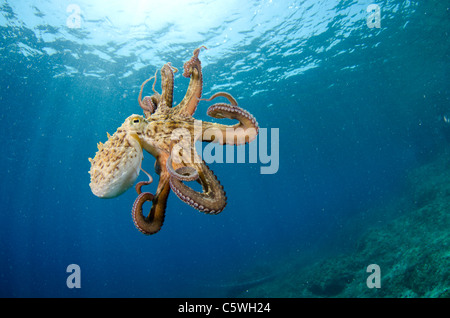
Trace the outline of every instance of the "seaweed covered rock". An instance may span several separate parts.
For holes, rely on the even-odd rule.
[[[284,276],[258,286],[247,293],[246,297],[261,297],[260,291],[264,290],[264,297],[450,297],[450,153],[443,153],[437,159],[410,172],[408,177],[409,187],[398,202],[410,202],[406,211],[399,216],[388,205],[381,207],[379,212],[396,217],[381,226],[367,230],[359,239],[354,250],[346,254],[328,258],[307,266],[291,266]],[[377,264],[380,268],[381,288],[368,288],[367,279],[370,274],[366,271],[368,264]]]

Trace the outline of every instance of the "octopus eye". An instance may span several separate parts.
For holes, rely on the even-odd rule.
[[[139,118],[135,118],[134,120],[133,118],[133,123],[137,124],[140,123],[140,119]]]

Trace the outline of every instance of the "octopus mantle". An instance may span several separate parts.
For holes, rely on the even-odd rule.
[[[210,101],[218,97],[224,97],[228,103],[216,103],[208,108],[207,114],[214,118],[227,118],[239,120],[234,126],[195,120],[193,116],[201,99],[203,82],[201,63],[198,56],[202,47],[195,49],[190,60],[185,63],[183,76],[190,78],[188,89],[183,99],[176,107],[172,107],[173,99],[174,75],[177,71],[169,62],[161,68],[161,94],[155,90],[156,74],[142,83],[138,99],[138,103],[143,110],[144,116],[131,114],[112,136],[108,134],[108,139],[105,144],[99,143],[97,153],[93,159],[89,158],[91,164],[90,175],[91,179],[90,188],[95,195],[101,198],[114,198],[123,193],[134,184],[141,169],[150,179],[137,183],[135,188],[138,195],[132,207],[132,218],[137,229],[147,235],[157,233],[163,224],[168,196],[171,190],[183,201],[197,210],[209,214],[216,214],[221,212],[227,204],[227,198],[224,189],[214,174],[200,158],[195,149],[195,141],[212,142],[235,145],[251,142],[258,135],[258,124],[252,115],[238,106],[236,100],[228,93],[218,92],[205,101]],[[155,194],[141,191],[142,186],[150,184],[154,179],[141,167],[144,149],[156,158],[155,171],[159,176],[159,182]],[[143,87],[153,78],[153,95],[142,98]],[[187,181],[197,181],[202,187],[202,191],[197,191],[186,185]],[[152,206],[147,216],[143,215],[143,204],[151,200]]]

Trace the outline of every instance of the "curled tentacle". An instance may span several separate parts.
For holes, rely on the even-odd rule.
[[[226,194],[222,186],[213,173],[206,165],[207,164],[203,163],[198,166],[198,172],[199,178],[196,180],[202,185],[203,191],[202,193],[196,191],[186,185],[179,179],[177,177],[171,176],[169,180],[170,186],[173,192],[183,201],[192,207],[202,212],[210,214],[218,214],[224,209],[227,203],[227,199]],[[180,173],[182,171],[176,170]]]
[[[146,80],[141,84],[140,92],[138,96],[138,102],[141,108],[145,111],[149,111],[153,110],[148,107],[150,106],[145,103],[143,103],[142,96],[143,89],[146,83],[153,79],[156,81],[156,77],[154,75]],[[150,102],[152,102],[151,99]],[[144,99],[145,101],[145,96]]]
[[[202,141],[212,142],[213,141],[221,143],[219,144],[239,145],[248,143],[255,139],[259,131],[259,127],[255,118],[247,111],[237,106],[237,102],[230,94],[223,92],[215,93],[210,99],[203,99],[206,101],[210,101],[217,97],[226,97],[231,104],[221,103],[217,103],[209,107],[207,111],[208,115],[215,118],[224,118],[235,119],[239,121],[239,123],[234,125],[222,125],[222,124],[203,122],[203,130]]]
[[[205,46],[200,46],[200,47],[196,49],[193,51],[193,55],[189,61],[185,62],[184,67],[184,71],[183,76],[186,77],[190,77],[192,73],[192,69],[190,68],[197,68],[201,65],[199,60],[198,58],[201,48],[207,49],[207,47]]]
[[[155,85],[157,77],[157,73],[156,71],[155,75],[145,81],[141,84],[140,92],[138,98],[138,102],[140,106],[144,111],[144,113],[147,118],[155,112],[159,104],[160,104],[161,96],[155,89]],[[150,80],[154,79],[153,86],[152,84],[152,89],[154,93],[152,96],[146,96],[142,100],[142,95],[143,89],[146,83],[150,81]]]
[[[203,83],[202,78],[202,72],[201,63],[198,57],[201,48],[207,49],[204,45],[194,50],[193,55],[189,61],[184,64],[184,70],[183,77],[190,77],[190,82],[186,93],[184,98],[176,108],[176,113],[182,116],[192,116],[195,112],[200,98],[202,94],[202,87]]]
[[[169,172],[170,176],[182,181],[190,181],[197,180],[199,177],[198,173],[195,168],[187,166],[181,167],[175,170],[174,169],[172,165],[172,155],[170,155],[166,163],[166,167],[168,172]]]
[[[154,198],[154,194],[147,192],[142,193],[141,188],[142,186],[150,184],[153,182],[153,179],[141,166],[141,170],[149,177],[149,181],[142,181],[137,183],[135,187],[138,196],[135,201],[132,208],[132,218],[135,225],[138,230],[147,235],[155,233],[155,231],[159,230],[157,224],[151,221],[143,216],[143,210],[142,208],[144,203],[148,201],[152,201]],[[152,224],[152,227],[148,226],[148,224]]]
[[[143,169],[142,170],[142,166],[140,169],[149,177],[149,180],[147,181],[142,181],[137,183],[135,187],[135,189],[138,195],[140,195],[142,193],[141,188],[142,186],[151,184],[153,181],[153,179],[150,174]]]
[[[156,105],[155,104],[150,96],[145,96],[140,105],[141,107],[144,111],[145,117],[147,118],[152,114],[154,113],[156,109]]]
[[[163,224],[165,216],[165,210],[168,196],[170,192],[170,186],[168,181],[169,175],[166,173],[161,174],[157,190],[155,195],[148,192],[144,192],[140,193],[142,186],[151,183],[152,180],[141,182],[136,185],[136,190],[139,194],[134,203],[132,209],[132,219],[137,229],[144,234],[148,235],[153,234],[159,231]],[[145,202],[152,201],[153,204],[147,217],[144,217],[142,208]],[[148,172],[147,175],[151,178]]]
[[[179,71],[176,68],[172,67],[170,62],[164,65],[161,69],[161,81],[162,91],[161,95],[162,107],[163,109],[170,108],[172,107],[173,99],[174,76],[174,70],[175,72]]]
[[[144,234],[148,235],[153,234],[159,231],[162,225],[163,220],[159,222],[155,222],[154,218],[144,217],[142,208],[144,203],[148,201],[152,201],[154,199],[154,195],[148,192],[144,192],[139,194],[134,203],[132,209],[132,218],[135,225],[138,230]]]

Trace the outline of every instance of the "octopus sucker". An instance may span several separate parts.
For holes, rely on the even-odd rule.
[[[200,160],[195,148],[195,140],[206,142],[217,142],[221,144],[238,145],[251,142],[259,133],[258,123],[250,113],[239,106],[235,98],[229,93],[219,92],[206,99],[201,99],[203,86],[202,66],[199,57],[201,49],[207,47],[201,46],[193,51],[192,57],[183,66],[183,76],[190,79],[185,96],[177,106],[173,107],[174,73],[179,71],[168,62],[161,69],[161,94],[156,91],[155,86],[157,73],[143,82],[140,88],[138,103],[145,116],[135,115],[129,116],[113,135],[107,134],[107,142],[97,144],[98,150],[93,158],[88,158],[91,165],[90,173],[91,179],[90,186],[93,193],[100,198],[112,198],[120,195],[134,184],[141,170],[149,177],[148,181],[139,181],[135,187],[137,197],[132,206],[132,220],[138,230],[147,235],[157,233],[164,223],[168,197],[172,190],[180,200],[199,211],[208,214],[217,214],[223,211],[227,204],[227,198],[225,190],[213,172],[204,161]],[[208,108],[207,113],[210,117],[234,119],[238,121],[234,126],[202,121],[200,125],[193,117],[200,101],[211,101],[219,97],[227,99],[227,103],[216,103]],[[152,183],[153,177],[141,167],[144,150],[155,157],[155,173],[160,176],[155,194],[142,191],[143,187]],[[144,85],[153,79],[153,95],[142,97]],[[196,181],[202,186],[201,191],[197,191],[184,183],[189,181]],[[145,202],[152,203],[148,214],[144,213]],[[198,128],[203,131],[198,134]],[[172,160],[177,156],[179,160]],[[210,131],[207,135],[204,130]]]
[[[204,137],[203,141],[211,142],[213,141],[217,141],[217,136],[221,136],[222,138],[218,140],[219,144],[239,145],[251,142],[255,139],[259,132],[259,126],[254,116],[247,111],[233,104],[218,103],[213,105],[208,108],[207,113],[210,116],[214,118],[224,118],[235,119],[239,121],[239,123],[232,125],[228,125],[214,124],[206,122],[203,125],[203,131],[209,131],[209,135],[214,136],[214,139]],[[217,130],[217,133],[210,134],[213,130]],[[214,95],[213,97],[208,100],[214,99]]]
[[[179,168],[175,170],[172,165],[172,155],[170,155],[166,163],[167,169],[167,170],[172,178],[173,177],[181,181],[191,181],[196,180],[200,177],[199,176],[195,168],[186,166],[182,167]]]
[[[209,211],[213,211],[216,213],[220,213],[225,207],[227,203],[227,199],[226,194],[222,186],[212,171],[207,167],[205,163],[201,163],[198,181],[202,186],[204,192],[198,192],[189,187],[179,179],[173,176],[170,179],[170,187],[180,199],[192,207],[204,213],[213,213]]]

